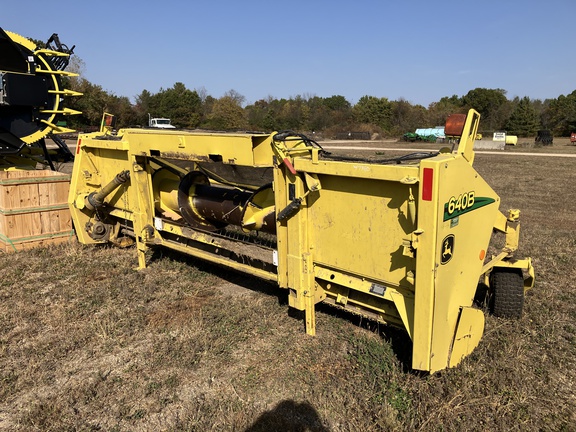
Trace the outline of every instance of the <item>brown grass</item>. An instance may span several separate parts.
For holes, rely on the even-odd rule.
[[[288,313],[284,292],[267,283],[165,252],[151,256],[148,269],[135,272],[135,251],[74,244],[1,256],[0,285],[0,430],[17,431],[105,430],[110,431],[331,431],[446,430],[545,431],[572,430],[576,421],[576,320],[575,265],[576,176],[572,160],[556,158],[477,156],[475,166],[502,198],[502,208],[522,208],[522,255],[532,256],[537,273],[537,285],[527,296],[523,319],[514,322],[487,316],[486,332],[477,350],[456,368],[429,376],[408,371],[409,346],[403,333],[319,306],[317,338],[304,335],[301,315]]]

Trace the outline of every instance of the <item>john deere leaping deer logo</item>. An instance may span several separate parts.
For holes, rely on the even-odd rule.
[[[443,265],[448,263],[452,258],[454,249],[454,243],[455,237],[451,234],[444,238],[442,242],[441,260],[441,264]]]

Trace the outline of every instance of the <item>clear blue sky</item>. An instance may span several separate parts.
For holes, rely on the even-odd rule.
[[[462,0],[458,1],[394,0],[305,0],[273,1],[247,0],[81,1],[60,0],[56,2],[27,0],[0,5],[0,27],[27,37],[45,40],[53,33],[58,33],[63,44],[76,45],[75,53],[85,62],[84,77],[116,95],[133,98],[145,89],[153,93],[181,81],[190,89],[204,89],[216,99],[232,89],[245,96],[247,104],[266,97],[287,98],[298,95],[327,97],[341,94],[354,105],[363,94],[395,100],[402,97],[414,104],[428,105],[444,96],[462,95],[477,87],[506,89],[508,98],[528,96],[534,99],[553,98],[576,91],[576,0]]]

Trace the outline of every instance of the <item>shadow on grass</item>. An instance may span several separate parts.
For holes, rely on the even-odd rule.
[[[376,321],[328,304],[319,304],[316,311],[345,320],[360,328],[365,329],[373,333],[377,333],[384,342],[390,345],[392,351],[402,366],[402,370],[406,373],[414,373],[419,375],[423,372],[412,370],[411,364],[412,360],[412,342],[409,335],[406,330],[392,325],[383,324]]]
[[[288,305],[288,291],[280,288],[277,284],[236,270],[220,266],[203,260],[166,249],[158,249],[153,252],[152,261],[162,257],[195,266],[200,271],[215,275],[228,282],[256,292],[277,298],[279,305]],[[412,356],[412,342],[407,332],[403,329],[380,323],[370,319],[331,305],[321,303],[316,305],[316,311],[328,315],[347,321],[356,326],[378,334],[384,343],[390,344],[392,350],[399,361],[405,373],[423,374],[422,372],[412,370],[411,366]],[[289,307],[288,316],[301,322],[303,333],[305,330],[305,313]]]
[[[277,284],[246,273],[222,266],[197,258],[165,248],[158,248],[153,251],[151,261],[159,260],[164,257],[168,259],[193,266],[202,272],[214,275],[228,282],[250,290],[272,296],[277,297],[280,304],[287,304],[287,292],[279,288]]]
[[[323,425],[319,415],[312,405],[307,402],[300,403],[290,400],[286,400],[281,402],[273,409],[264,413],[249,427],[244,432],[265,432],[274,431],[297,432],[327,432],[330,430]]]
[[[481,310],[486,314],[492,313],[493,309],[493,304],[494,298],[489,286],[479,281],[475,295],[473,301],[474,306]]]

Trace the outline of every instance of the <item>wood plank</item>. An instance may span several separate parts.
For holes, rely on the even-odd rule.
[[[69,175],[46,170],[18,170],[16,171],[0,171],[0,235],[9,241],[16,242],[21,239],[62,234],[72,232],[71,216],[67,206],[70,176]]]

